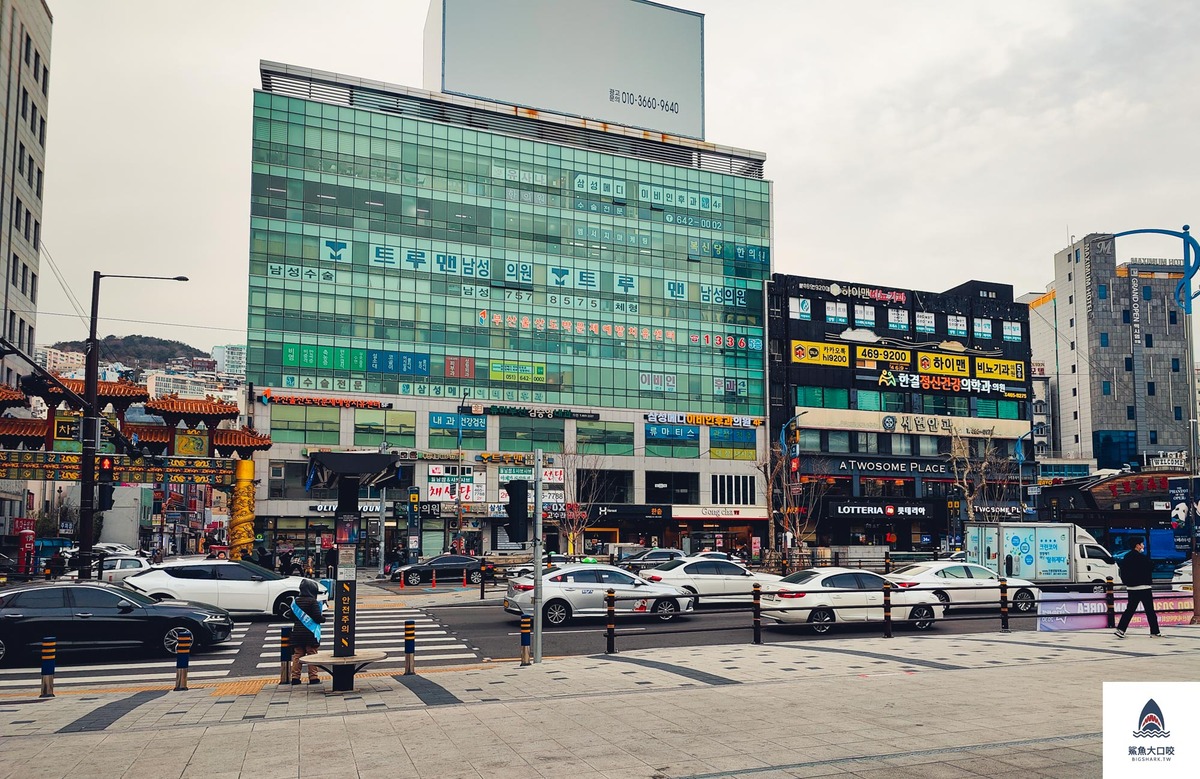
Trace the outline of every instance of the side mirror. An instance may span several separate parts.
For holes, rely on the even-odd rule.
[[[257,581],[259,582],[264,581],[264,577],[260,575],[253,575],[250,577],[252,581]]]
[[[127,612],[131,611],[135,607],[133,603],[127,600],[121,599],[117,604],[117,608],[122,612]]]
[[[648,584],[645,581],[640,579],[636,579],[634,583],[635,587],[645,586]]]

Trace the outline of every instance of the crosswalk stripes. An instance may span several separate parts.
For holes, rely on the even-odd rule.
[[[404,665],[404,623],[410,620],[415,623],[416,661],[418,667],[426,665],[459,665],[480,659],[479,655],[458,638],[450,635],[438,622],[417,609],[390,608],[357,612],[355,623],[355,646],[388,652],[387,659],[372,664],[371,668]],[[289,623],[270,623],[257,669],[278,668],[281,627]],[[332,624],[328,617],[324,629],[326,637],[332,634]],[[323,645],[331,646],[329,641],[323,640]]]
[[[149,683],[166,682],[175,680],[175,659],[163,658],[95,664],[75,665],[82,653],[72,653],[59,659],[55,674],[55,687],[101,684],[143,682]],[[189,678],[200,680],[227,677],[244,641],[249,625],[235,623],[230,640],[196,655],[189,661]],[[38,690],[40,682],[40,667],[0,668],[0,692],[24,689]],[[95,657],[113,656],[107,652]]]

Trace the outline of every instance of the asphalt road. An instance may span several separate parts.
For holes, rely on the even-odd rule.
[[[726,644],[752,641],[752,616],[749,607],[702,605],[694,615],[677,618],[665,623],[655,618],[617,617],[616,643],[617,650]],[[482,657],[496,660],[520,657],[520,619],[505,612],[497,599],[477,603],[425,607],[448,632],[473,649]],[[563,627],[546,629],[543,634],[542,652],[544,657],[602,654],[606,647],[606,626],[604,618],[575,620]],[[763,619],[762,638],[764,642],[806,640],[821,641],[827,637],[864,636],[882,636],[883,624],[839,625],[825,635],[816,634],[805,626],[776,624]],[[1001,629],[999,614],[995,610],[959,608],[951,611],[948,619],[940,619],[930,631],[940,635],[991,632]],[[1010,628],[1015,631],[1036,630],[1036,617],[1010,617]],[[898,624],[893,628],[896,634],[918,634],[913,628]]]

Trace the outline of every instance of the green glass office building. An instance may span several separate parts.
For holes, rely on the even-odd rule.
[[[426,489],[445,473],[435,453],[467,450],[476,487],[460,501],[483,506],[475,530],[489,537],[487,514],[506,475],[488,464],[533,451],[596,454],[613,480],[612,505],[675,507],[659,525],[638,530],[637,517],[615,509],[609,541],[644,532],[665,541],[687,533],[690,514],[715,526],[729,519],[720,506],[739,506],[738,517],[763,501],[755,464],[765,453],[765,284],[771,272],[771,184],[763,178],[763,154],[594,123],[264,61],[261,90],[254,93],[247,379],[266,394],[254,420],[276,442],[267,465],[282,480],[258,513],[285,518],[310,513],[283,475],[312,447],[399,446],[414,450],[414,482]],[[741,541],[760,532],[748,524]]]

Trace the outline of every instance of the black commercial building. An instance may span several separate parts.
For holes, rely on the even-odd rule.
[[[1028,452],[1031,410],[1028,306],[1014,302],[1011,285],[973,280],[940,293],[775,273],[769,288],[769,424],[777,442],[786,426],[787,488],[775,491],[775,512],[795,519],[796,535],[818,545],[888,544],[897,550],[932,548],[959,535],[966,513],[950,454],[956,438],[976,457],[1012,464],[1019,438]],[[1017,469],[1013,467],[1011,480],[975,497],[976,519],[1021,517]]]

